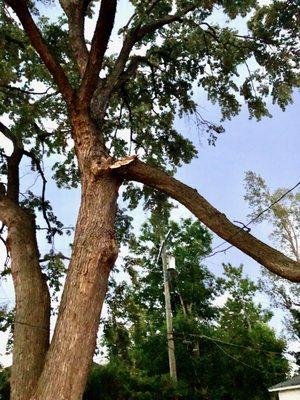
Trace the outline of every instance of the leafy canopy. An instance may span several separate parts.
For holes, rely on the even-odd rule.
[[[199,111],[194,94],[198,87],[204,90],[200,105],[207,99],[220,105],[223,118],[230,118],[238,113],[243,102],[247,103],[250,115],[258,119],[269,114],[266,103],[269,97],[283,109],[292,99],[292,88],[299,85],[299,11],[296,1],[275,1],[260,8],[256,0],[232,1],[163,0],[159,1],[130,1],[133,11],[132,19],[118,32],[118,40],[133,32],[138,25],[149,26],[169,14],[178,15],[178,20],[144,36],[134,47],[120,86],[111,99],[106,115],[104,133],[112,154],[117,157],[136,152],[145,160],[155,165],[174,168],[190,161],[197,154],[197,150],[184,134],[174,129],[174,120],[177,115],[190,114],[198,115],[198,124],[209,131],[209,139],[214,142],[218,133],[222,132],[222,127],[204,120]],[[30,45],[26,36],[1,0],[0,85],[1,115],[9,117],[12,131],[40,160],[45,156],[58,156],[53,164],[54,178],[59,186],[73,187],[78,184],[78,173],[70,140],[70,128],[64,103],[43,64]],[[79,84],[79,73],[71,48],[66,17],[61,14],[56,2],[32,2],[32,8],[45,40],[65,70],[74,88]],[[109,79],[118,55],[111,52],[106,58],[100,80],[98,94]],[[94,117],[97,121],[97,95],[93,102]],[[87,18],[94,18],[92,3],[87,14]],[[48,10],[54,14],[55,18],[46,17]],[[227,19],[223,24],[224,15]]]

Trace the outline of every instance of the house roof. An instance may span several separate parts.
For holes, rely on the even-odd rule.
[[[292,378],[283,382],[279,383],[276,385],[268,389],[270,393],[271,392],[274,392],[292,389],[295,389],[300,388],[300,375],[297,375]]]

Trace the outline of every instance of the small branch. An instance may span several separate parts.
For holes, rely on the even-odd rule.
[[[74,226],[69,226],[71,227],[62,227],[58,229],[63,230],[73,230],[74,232],[75,228]],[[38,227],[37,225],[36,230],[48,230],[48,228],[46,227]]]
[[[7,33],[4,34],[4,39],[8,42],[13,43],[19,46],[20,49],[25,50],[26,48],[25,44],[20,40],[19,40],[14,37],[13,37]]]
[[[111,142],[109,149],[109,155],[112,149],[114,140],[117,138],[117,133],[120,127],[121,123],[122,116],[123,112],[123,107],[124,103],[122,103],[120,107],[119,116],[118,114],[116,126]]]
[[[146,15],[148,15],[159,1],[160,0],[152,0],[151,2],[150,0],[148,7],[146,11]],[[126,31],[129,27],[131,23],[137,15],[136,11],[135,13],[133,13],[126,24],[122,29],[122,30]]]
[[[8,249],[7,245],[7,241],[4,239],[2,235],[4,231],[5,225],[3,222],[2,225],[0,229],[0,240],[3,244],[6,250],[6,258],[4,264],[4,268],[6,269],[8,265],[10,258]]]
[[[7,243],[5,239],[0,235],[0,240],[3,244],[6,250],[6,256],[3,266],[4,264],[4,269],[6,269],[9,263],[10,258],[7,246]]]
[[[4,0],[14,11],[17,15],[25,31],[28,36],[31,43],[39,55],[52,76],[66,102],[69,104],[71,103],[73,96],[73,90],[63,69],[55,58],[47,44],[44,40],[41,33],[39,29],[35,23],[30,13],[25,0]]]
[[[133,118],[131,106],[128,98],[126,89],[125,84],[123,87],[122,85],[121,91],[124,103],[125,104],[128,111],[128,116],[130,127],[130,140],[129,155],[131,151],[131,149],[133,138]]]
[[[71,258],[63,255],[64,254],[58,253],[60,254],[48,255],[44,258],[39,260],[40,263],[46,262],[52,259],[54,259],[58,258],[64,260],[71,260]]]
[[[5,126],[1,121],[0,123],[0,130],[8,139],[12,141],[13,145],[13,151],[11,156],[7,157],[7,197],[13,201],[18,205],[19,197],[19,166],[22,158],[23,152],[23,143],[13,134],[9,128]]]
[[[51,88],[52,87],[47,88],[45,91],[41,92],[35,92],[34,89],[25,90],[21,88],[17,87],[9,86],[10,85],[5,86],[1,85],[0,87],[0,91],[2,87],[3,88],[12,91],[17,91],[25,94],[32,95],[44,95],[48,93]],[[55,94],[57,93],[52,93]]]
[[[181,12],[179,12],[173,15],[167,15],[151,23],[147,24],[136,31],[134,35],[135,37],[135,42],[139,41],[147,35],[147,34],[152,33],[161,28],[174,22],[180,22],[184,16],[195,9],[196,7],[195,5],[191,5]]]

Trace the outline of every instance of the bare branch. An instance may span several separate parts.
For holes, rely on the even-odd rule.
[[[66,256],[61,253],[57,253],[59,254],[52,254],[54,255],[48,254],[44,257],[45,258],[39,260],[40,263],[46,262],[54,259],[59,259],[66,260],[70,261],[71,259],[71,258]]]
[[[48,93],[51,88],[52,87],[48,87],[45,91],[39,92],[34,91],[34,89],[32,89],[26,90],[21,88],[8,85],[0,85],[0,90],[2,89],[6,89],[10,91],[15,91],[30,95],[44,95],[48,94]],[[58,93],[56,92],[54,92],[49,95],[54,95]]]
[[[97,86],[99,74],[102,66],[104,57],[108,44],[114,24],[114,22],[116,11],[117,0],[102,0],[100,8],[99,15],[93,37],[88,61],[78,94],[79,104],[87,104],[91,99]]]
[[[215,208],[194,189],[184,184],[162,171],[155,168],[151,167],[136,159],[135,162],[128,163],[125,168],[120,168],[115,171],[124,178],[140,182],[163,192],[187,207],[198,219],[219,236],[248,255],[275,274],[295,282],[300,282],[300,264],[286,256],[280,252],[257,239],[248,232],[235,225],[222,213]]]
[[[50,49],[44,40],[27,7],[26,1],[22,0],[5,0],[8,5],[12,8],[17,15],[32,45],[40,56],[53,78],[63,96],[67,103],[71,103],[73,95],[73,90],[63,69],[55,58]]]

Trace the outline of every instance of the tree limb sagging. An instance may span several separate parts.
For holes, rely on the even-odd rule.
[[[134,162],[129,163],[125,168],[121,168],[116,171],[125,179],[133,180],[144,184],[163,192],[187,207],[195,216],[216,234],[254,259],[275,274],[294,282],[300,282],[300,264],[286,256],[277,250],[269,246],[234,224],[222,213],[215,208],[194,189],[175,179],[164,172],[150,166],[136,159]]]
[[[34,21],[29,11],[25,0],[6,0],[5,2],[12,8],[18,17],[23,27],[27,34],[32,45],[39,55],[52,76],[66,102],[70,105],[73,95],[73,90],[63,69],[55,58],[50,49],[44,40],[40,31]]]

